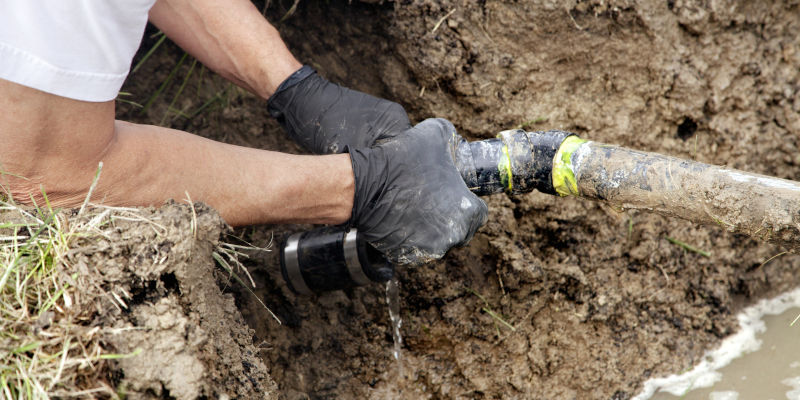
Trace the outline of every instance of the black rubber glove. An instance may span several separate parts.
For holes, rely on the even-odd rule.
[[[390,261],[396,264],[418,265],[441,257],[454,245],[465,245],[472,237],[477,229],[486,222],[488,210],[486,204],[468,189],[454,164],[453,157],[457,144],[465,139],[457,134],[452,124],[445,119],[428,119],[394,138],[371,148],[349,148],[355,179],[355,193],[353,211],[350,224],[356,226],[366,240],[387,256]]]
[[[396,103],[336,85],[321,77],[310,66],[303,66],[282,83],[268,101],[268,112],[279,121],[294,141],[316,154],[330,154],[343,152],[346,147],[354,148],[369,147],[380,140],[389,138],[411,127],[408,117],[403,107]]]

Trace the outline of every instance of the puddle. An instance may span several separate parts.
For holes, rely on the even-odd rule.
[[[708,352],[700,363],[689,371],[682,374],[647,380],[644,391],[633,400],[666,400],[683,399],[690,400],[707,399],[712,400],[779,399],[800,400],[800,323],[790,326],[800,313],[800,288],[772,299],[764,300],[742,311],[738,316],[740,331],[724,340],[718,349]]]

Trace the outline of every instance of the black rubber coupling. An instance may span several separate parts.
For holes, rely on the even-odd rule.
[[[532,187],[541,192],[554,195],[556,194],[552,181],[552,172],[554,159],[561,145],[567,137],[575,135],[573,133],[557,130],[550,130],[548,131],[525,132],[530,150],[530,158],[526,160],[521,153],[514,152],[511,159],[512,171],[515,167],[522,171],[519,179],[521,180],[520,186],[525,188]],[[517,134],[513,135],[514,144],[520,142],[518,131]],[[511,147],[509,144],[509,155],[512,156]]]

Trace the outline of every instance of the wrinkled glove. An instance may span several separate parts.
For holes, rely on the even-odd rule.
[[[486,222],[488,210],[486,204],[468,189],[454,163],[453,155],[459,142],[464,141],[449,121],[442,119],[428,119],[392,139],[371,148],[349,148],[355,179],[355,197],[350,225],[356,226],[366,240],[387,256],[391,263],[417,265],[442,257],[448,249],[456,245],[465,245],[472,237],[477,229]]]
[[[390,138],[406,130],[411,127],[408,117],[403,107],[396,103],[336,85],[321,77],[310,66],[303,66],[282,83],[268,101],[268,111],[283,126],[294,141],[316,154],[330,154],[343,152],[346,147],[354,148],[369,147],[381,140]]]

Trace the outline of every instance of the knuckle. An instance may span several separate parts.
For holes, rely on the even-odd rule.
[[[407,114],[404,108],[398,103],[390,101],[386,101],[386,113],[399,115],[406,118],[407,120]]]

